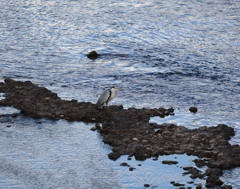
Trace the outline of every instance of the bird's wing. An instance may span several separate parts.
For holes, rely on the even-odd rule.
[[[106,90],[99,98],[96,105],[98,106],[103,105],[106,101],[107,103],[107,99],[108,100],[110,95],[110,91],[108,90]]]

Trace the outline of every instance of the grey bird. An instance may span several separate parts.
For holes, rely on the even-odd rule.
[[[105,107],[103,106],[107,106],[109,101],[113,100],[116,97],[118,89],[119,90],[121,90],[121,88],[112,87],[111,89],[110,87],[110,89],[103,92],[99,98],[96,104],[96,108],[98,109],[102,109]]]

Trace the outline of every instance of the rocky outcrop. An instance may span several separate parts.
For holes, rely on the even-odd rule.
[[[97,110],[94,104],[87,102],[79,102],[76,100],[67,101],[60,98],[54,93],[43,87],[39,87],[28,81],[23,82],[14,80],[7,78],[4,83],[0,83],[0,92],[5,93],[5,98],[0,101],[0,106],[12,106],[21,110],[22,114],[38,119],[41,118],[46,118],[54,120],[61,119],[65,119],[71,121],[82,121],[96,123],[96,127],[91,130],[101,132],[104,142],[112,146],[112,151],[109,155],[110,159],[115,160],[122,155],[128,155],[138,160],[144,160],[151,157],[157,159],[160,155],[179,154],[184,154],[197,156],[203,159],[195,159],[196,166],[208,166],[209,168],[206,173],[202,173],[195,168],[185,168],[185,174],[191,174],[192,178],[202,178],[207,177],[206,182],[206,187],[220,186],[224,183],[218,178],[222,175],[222,169],[228,169],[240,166],[240,149],[239,145],[231,145],[228,141],[235,134],[233,128],[223,124],[220,124],[214,127],[201,127],[191,130],[183,126],[177,126],[173,124],[163,124],[159,125],[155,123],[148,124],[151,116],[158,116],[162,117],[175,114],[173,108],[166,109],[162,108],[154,109],[139,109],[133,108],[125,109],[121,106],[113,106],[107,107],[103,110]]]

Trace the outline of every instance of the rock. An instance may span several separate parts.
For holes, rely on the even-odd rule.
[[[190,112],[195,113],[199,110],[195,107],[190,107],[189,110]]]
[[[19,115],[19,113],[13,113],[10,115],[14,118],[18,117]]]
[[[201,171],[194,167],[183,167],[183,169],[189,171],[184,173],[185,174],[191,174],[190,178],[191,177],[193,179],[199,178],[202,179],[205,175],[201,173]]]
[[[98,129],[95,127],[91,127],[90,130],[95,131]]]
[[[220,188],[222,189],[232,189],[232,186],[230,185],[225,185]]]
[[[86,56],[90,59],[96,59],[99,55],[96,51],[92,51]]]
[[[128,163],[124,162],[119,165],[121,166],[125,166],[129,167]]]
[[[136,147],[135,145],[134,154],[136,160],[142,160],[140,161],[146,160],[147,157],[148,159],[148,156],[146,152],[146,148],[145,147],[141,145],[137,145]]]
[[[196,185],[196,189],[202,189],[202,185],[203,184],[199,183]]]
[[[177,183],[173,183],[173,185],[177,187],[180,186],[186,186],[183,184]]]
[[[144,187],[150,187],[150,185],[148,184],[144,184]]]
[[[206,175],[211,175],[222,176],[223,175],[223,171],[221,169],[217,168],[208,168],[205,172]]]
[[[200,168],[206,165],[205,161],[201,159],[196,159],[192,161],[195,162],[196,166]]]
[[[171,165],[174,164],[178,164],[178,162],[176,161],[167,160],[163,160],[162,163],[165,164]]]
[[[129,170],[130,171],[132,171],[137,168],[130,167]]]
[[[206,180],[206,185],[205,185],[207,188],[215,186],[220,186],[224,183],[219,179],[219,177],[215,175],[210,175]]]
[[[113,152],[108,154],[109,159],[114,160],[118,159],[120,156],[121,155],[117,152]]]

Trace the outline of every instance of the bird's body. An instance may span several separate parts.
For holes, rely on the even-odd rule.
[[[117,93],[118,92],[116,91],[121,89],[119,88],[112,87],[111,89],[104,91],[102,95],[99,98],[96,104],[96,108],[99,109],[103,109],[103,107],[108,105],[108,102],[112,100],[116,97]]]

